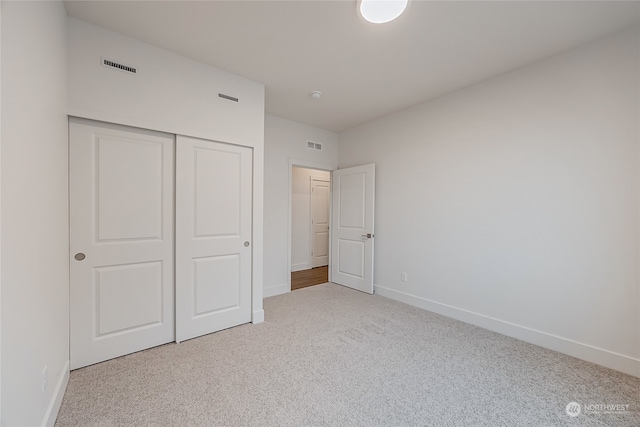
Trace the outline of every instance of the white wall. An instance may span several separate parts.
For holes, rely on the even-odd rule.
[[[1,150],[2,144],[2,103],[0,100],[0,243],[2,240],[1,234],[2,214],[2,203],[1,180],[2,170],[1,166],[2,160]],[[2,257],[1,254],[1,243],[0,244],[0,378],[2,378],[2,356],[1,358],[2,350],[2,341],[1,326],[2,312],[1,308],[2,304],[1,294],[2,286],[2,277],[1,273],[2,269],[1,264]],[[1,53],[2,37],[2,4],[0,1],[0,82],[2,82],[2,63],[1,59],[2,57]],[[0,424],[2,424],[2,382],[0,379]],[[1,92],[1,86],[0,88],[0,94]]]
[[[637,28],[585,46],[340,134],[340,167],[376,162],[376,223],[375,288],[378,293],[610,367],[640,376],[639,213],[639,130],[640,100],[639,38]],[[400,282],[401,272],[408,272],[408,283]]]
[[[1,204],[1,226],[2,340],[1,358],[2,366],[2,425],[41,425],[55,420],[68,377],[68,243],[66,69],[66,15],[62,2],[2,2],[1,45],[2,55]],[[46,365],[48,373],[47,389],[42,391],[43,369]]]
[[[292,173],[292,188],[291,203],[292,207],[291,218],[291,271],[298,271],[312,268],[310,255],[311,249],[310,234],[311,236],[311,227],[310,223],[311,219],[310,204],[311,198],[311,178],[319,179],[329,181],[331,175],[329,171],[324,171],[298,167],[294,167]]]
[[[269,115],[265,116],[265,182],[264,219],[265,227],[264,246],[265,250],[264,267],[264,297],[270,296],[290,291],[289,250],[290,235],[289,224],[289,207],[291,190],[289,180],[292,164],[328,170],[336,169],[338,164],[338,137],[335,133]],[[323,151],[310,150],[306,147],[307,140],[323,143]]]
[[[74,18],[69,18],[69,114],[76,116],[196,137],[250,146],[262,146],[264,129],[264,85],[251,81],[157,47]],[[136,68],[138,73],[134,75],[101,66],[101,56]],[[238,103],[217,97],[220,92],[240,99]]]
[[[254,323],[262,321],[264,314],[262,309],[263,249],[264,105],[264,86],[165,50],[73,18],[69,18],[68,32],[69,42],[69,114],[75,116],[252,147],[253,151],[253,240],[252,299]],[[101,56],[134,67],[138,73],[134,75],[101,66]],[[239,98],[237,103],[220,98],[218,92]]]

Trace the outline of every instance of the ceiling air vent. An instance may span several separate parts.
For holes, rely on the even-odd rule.
[[[103,66],[110,68],[115,69],[132,74],[136,74],[137,72],[136,68],[130,66],[115,62],[115,61],[105,58],[101,58],[101,62]]]
[[[322,149],[322,144],[320,143],[315,142],[311,141],[307,141],[307,148],[321,151]]]
[[[232,101],[237,102],[239,101],[239,99],[235,97],[232,97],[232,96],[220,93],[218,93],[218,96],[221,98]]]

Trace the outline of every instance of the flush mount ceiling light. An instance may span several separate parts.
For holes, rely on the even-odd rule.
[[[360,13],[364,19],[372,23],[387,23],[399,17],[403,13],[407,6],[408,0],[357,0],[357,6]]]

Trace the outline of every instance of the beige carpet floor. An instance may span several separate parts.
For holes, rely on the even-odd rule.
[[[57,426],[482,426],[640,426],[640,379],[381,297],[368,295],[333,284],[324,284],[265,299],[266,322],[258,325],[248,324],[178,344],[169,344],[73,371],[57,422]],[[584,405],[627,404],[629,411],[612,413],[584,413]],[[583,413],[572,419],[564,410],[572,400],[583,405]]]

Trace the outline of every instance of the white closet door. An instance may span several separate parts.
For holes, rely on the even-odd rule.
[[[177,136],[176,179],[177,184],[176,201],[176,338],[178,342],[251,321],[251,282],[252,232],[251,228],[252,208],[252,150],[249,148],[187,137]]]
[[[70,238],[70,367],[74,369],[169,342],[174,341],[174,308],[173,231],[174,137],[167,134],[72,118],[69,127]]]

